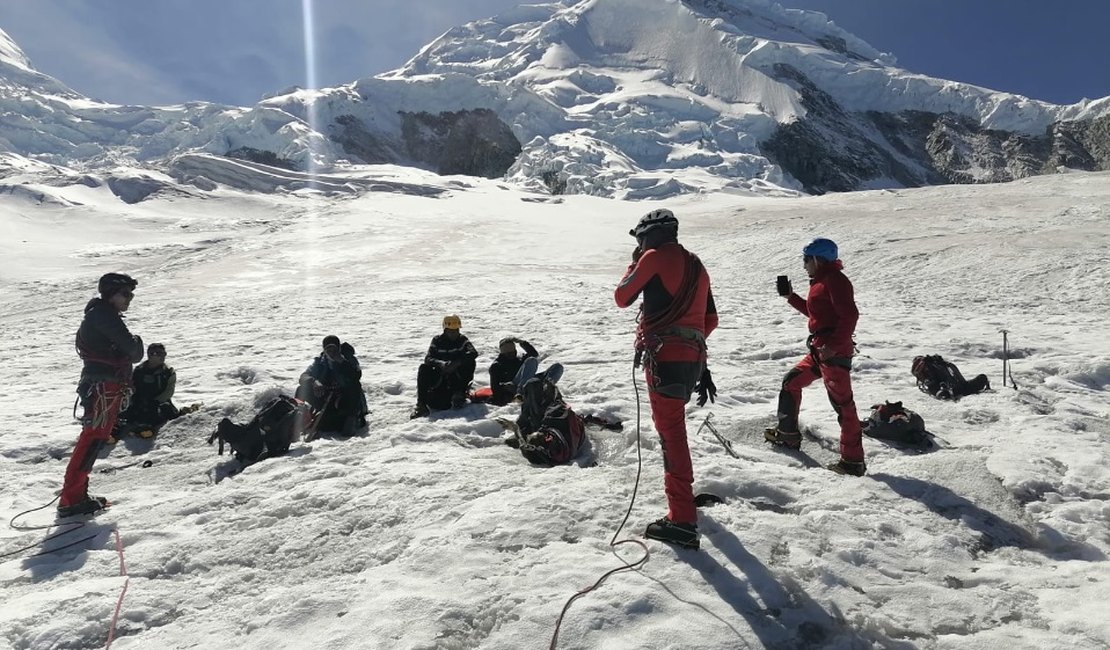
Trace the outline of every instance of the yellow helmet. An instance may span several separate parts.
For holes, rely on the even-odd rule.
[[[448,315],[443,318],[443,329],[460,330],[461,328],[461,320],[458,315]]]

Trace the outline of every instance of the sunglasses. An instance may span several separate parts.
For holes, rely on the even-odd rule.
[[[816,257],[815,256],[803,255],[802,260],[803,258],[803,263],[807,263],[809,262],[816,261]]]
[[[120,295],[129,300],[134,297],[134,293],[129,290],[123,290],[116,292]]]

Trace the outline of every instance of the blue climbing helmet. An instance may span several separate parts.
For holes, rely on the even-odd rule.
[[[811,256],[825,260],[830,262],[835,261],[839,258],[837,245],[832,240],[824,238],[817,238],[804,247],[802,252],[804,256]]]

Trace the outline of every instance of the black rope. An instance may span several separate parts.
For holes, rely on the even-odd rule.
[[[636,381],[636,369],[638,364],[634,362],[632,369],[632,380],[636,397],[636,430],[637,472],[632,495],[628,508],[621,522],[608,545],[613,549],[622,544],[636,544],[644,550],[644,556],[633,563],[629,563],[614,552],[615,556],[625,565],[606,572],[592,585],[578,592],[569,598],[564,605],[556,622],[552,638],[548,650],[556,650],[559,632],[564,616],[574,601],[599,587],[609,576],[619,572],[640,569],[650,558],[650,551],[644,543],[638,540],[628,539],[617,541],[619,535],[629,518],[635,502],[642,471],[642,454],[640,442],[641,420],[641,408],[639,390]]]
[[[85,527],[88,522],[80,521],[62,523],[60,526],[65,528],[49,535],[39,541],[17,549],[0,554],[0,558],[5,558],[17,555],[57,538]],[[29,526],[15,523],[17,520],[25,515],[50,507],[58,500],[60,496],[56,497],[46,504],[18,513],[9,520],[9,527],[15,530],[22,531],[48,530],[56,527],[56,524]],[[98,533],[77,540],[64,545],[32,554],[27,557],[35,557],[50,554],[95,538]]]

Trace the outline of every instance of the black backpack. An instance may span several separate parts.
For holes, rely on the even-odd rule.
[[[243,463],[248,464],[286,453],[311,420],[311,408],[304,402],[285,395],[279,395],[268,402],[246,426],[238,425],[225,417],[219,423],[216,430],[208,440],[209,444],[219,440],[219,455],[223,454],[225,443],[229,445],[237,460]]]
[[[920,390],[939,399],[956,401],[961,397],[974,394],[990,389],[989,380],[985,374],[980,374],[970,381],[966,380],[956,365],[945,360],[938,355],[915,356],[911,366],[911,371],[917,381]]]
[[[900,445],[926,449],[931,447],[935,444],[931,435],[926,431],[923,419],[919,414],[903,407],[900,402],[887,402],[872,407],[872,411],[869,417],[864,423],[863,433],[872,438],[888,441]]]

